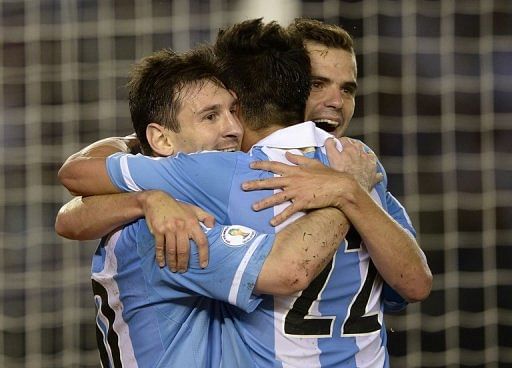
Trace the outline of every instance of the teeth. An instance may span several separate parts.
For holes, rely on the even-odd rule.
[[[336,129],[339,124],[338,122],[328,119],[318,119],[314,121],[317,127],[328,132],[332,132]]]
[[[235,149],[233,148],[229,148],[227,149],[223,149],[219,151],[226,152],[235,152]]]
[[[331,125],[338,126],[339,124],[338,122],[333,120],[327,119],[318,119],[313,121],[316,123],[323,123]]]

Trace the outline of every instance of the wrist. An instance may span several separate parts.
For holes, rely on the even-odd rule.
[[[149,205],[149,203],[153,197],[156,191],[152,190],[147,190],[143,191],[135,192],[134,195],[136,200],[137,206],[140,211],[142,216],[146,215],[145,214],[145,210]]]
[[[139,204],[140,208],[142,212],[142,216],[146,216],[146,212],[150,209],[156,206],[161,206],[163,202],[167,206],[173,206],[176,202],[173,197],[169,196],[166,192],[159,190],[147,190],[143,191],[137,192],[137,200]]]
[[[357,198],[360,194],[360,191],[363,190],[360,185],[351,174],[340,173],[339,178],[336,185],[336,194],[334,200],[333,206],[339,210],[345,213],[347,207],[351,207],[357,204]]]

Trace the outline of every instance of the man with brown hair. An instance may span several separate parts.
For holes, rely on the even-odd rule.
[[[369,253],[384,259],[378,266],[391,267],[403,261],[389,258],[389,252],[379,249],[380,243],[400,239],[400,244],[390,252],[403,251],[416,269],[405,269],[402,276],[409,280],[413,277],[419,299],[430,291],[430,272],[422,254],[412,238],[377,205],[375,199],[386,209],[386,188],[379,183],[370,196],[373,179],[357,180],[350,174],[333,172],[319,164],[284,152],[292,148],[294,153],[309,155],[327,163],[326,151],[326,133],[316,129],[312,122],[293,125],[295,117],[300,115],[301,96],[297,96],[297,106],[282,98],[293,98],[293,91],[303,93],[301,76],[294,76],[298,88],[292,89],[279,77],[280,73],[289,71],[280,60],[287,42],[295,42],[293,36],[282,36],[269,43],[265,36],[272,35],[270,27],[259,28],[258,20],[234,26],[219,35],[216,52],[226,72],[232,71],[234,82],[226,81],[227,86],[234,89],[240,98],[242,120],[250,118],[250,113],[259,114],[257,119],[243,122],[246,129],[242,147],[252,146],[251,155],[218,153],[199,154],[188,156],[182,155],[170,160],[148,160],[143,157],[113,156],[107,159],[79,160],[68,164],[61,178],[71,190],[84,194],[109,193],[124,190],[164,188],[182,200],[189,200],[208,209],[221,221],[239,221],[265,232],[273,231],[268,222],[274,215],[274,211],[251,212],[250,203],[264,198],[267,193],[241,193],[240,183],[252,178],[267,178],[268,174],[249,170],[249,163],[259,159],[287,159],[300,165],[299,169],[307,173],[314,172],[322,186],[309,186],[310,191],[318,189],[317,195],[309,205],[313,207],[337,207],[348,215],[368,247],[354,241],[344,242],[345,250],[337,252],[333,259],[306,290],[290,297],[267,297],[253,313],[236,314],[243,340],[257,366],[268,366],[278,362],[291,366],[338,366],[342,364],[373,367],[388,365],[380,297],[382,283],[370,259]],[[365,235],[368,229],[362,218],[369,213],[384,219],[384,225],[375,232],[381,234],[386,229],[386,235],[377,241]],[[360,155],[369,155],[359,143],[343,140],[345,153],[356,152]],[[301,264],[305,266],[319,257],[316,251]],[[270,64],[249,68],[251,59]],[[282,113],[287,117],[280,120],[278,110],[284,106],[292,109]],[[277,117],[266,123],[262,111]],[[237,89],[235,75],[246,80]],[[271,85],[260,89],[258,83],[262,79]],[[266,100],[265,96],[270,87],[274,100]],[[96,180],[90,180],[90,172],[97,172]],[[294,62],[303,63],[303,58],[299,55]],[[214,182],[208,169],[216,173]],[[284,174],[289,169],[278,165]],[[410,223],[401,223],[404,227],[410,229]],[[300,54],[300,46],[294,49]]]

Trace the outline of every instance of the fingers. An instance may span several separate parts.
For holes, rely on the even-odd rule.
[[[360,141],[359,140],[347,137],[343,137],[339,139],[342,144],[344,150],[345,149],[353,149],[362,152],[366,152],[365,148],[366,146]]]
[[[177,225],[176,242],[176,268],[178,272],[186,272],[188,267],[189,257],[189,249],[190,245],[188,233],[185,230],[185,226],[183,222],[179,222]]]
[[[326,152],[329,160],[331,160],[332,157],[337,157],[341,155],[341,153],[338,149],[336,145],[336,143],[334,139],[327,139],[325,143]]]
[[[210,228],[214,226],[215,224],[215,218],[213,215],[207,214],[205,216],[200,218],[200,221],[205,225]]]
[[[199,261],[201,268],[206,268],[208,264],[208,250],[209,252],[208,242],[206,236],[198,224],[196,228],[192,230],[191,234],[191,238],[196,244],[198,249],[199,257]]]
[[[172,272],[176,272],[177,268],[176,255],[176,237],[174,233],[169,232],[166,234],[165,241],[165,254],[166,262],[168,267]]]
[[[278,205],[284,202],[292,200],[294,196],[291,194],[287,192],[282,191],[282,192],[277,193],[269,197],[267,197],[253,204],[252,207],[255,211],[257,211]]]
[[[250,164],[250,166],[252,169],[268,171],[274,173],[274,174],[283,175],[291,171],[289,170],[294,168],[293,167],[293,166],[285,164],[280,162],[272,161],[255,161]]]
[[[282,177],[269,177],[271,178],[261,179],[245,182],[242,185],[242,189],[248,191],[262,189],[271,189],[284,188],[287,184],[289,179]]]
[[[198,222],[191,222],[187,224],[183,221],[177,221],[174,230],[166,233],[165,240],[165,258],[169,269],[173,272],[186,272],[188,268],[190,255],[190,240],[192,240],[197,244],[200,267],[205,268],[208,264],[209,250],[207,238],[200,226]],[[157,261],[161,268],[164,264],[163,260],[164,248],[156,246],[157,255]],[[209,219],[208,222],[214,222],[214,219]]]
[[[290,153],[291,152],[286,152],[285,154],[287,159],[292,163],[299,166],[310,167],[319,165],[319,161],[311,158],[306,157],[302,155],[298,155]]]
[[[165,265],[165,253],[164,255],[165,249],[165,239],[163,235],[159,234],[155,234],[152,232],[154,236],[155,240],[156,256],[156,260],[159,267],[164,267]]]
[[[294,214],[299,211],[298,207],[293,203],[289,206],[279,214],[272,218],[270,222],[272,226],[277,226],[283,223],[284,222]]]
[[[215,222],[215,217],[202,209],[196,206],[191,206],[191,208],[196,216],[198,221],[203,223],[205,226],[210,227],[210,228],[214,226]]]

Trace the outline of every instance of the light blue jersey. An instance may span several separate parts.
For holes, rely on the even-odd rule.
[[[224,226],[218,225],[211,229],[205,229],[209,243],[209,266],[205,269],[199,268],[197,247],[191,242],[191,260],[189,270],[184,274],[170,272],[166,267],[160,269],[155,260],[154,239],[144,220],[140,220],[102,240],[93,258],[92,280],[97,310],[97,335],[102,365],[106,367],[226,367],[253,367],[252,357],[239,333],[239,320],[232,315],[238,310],[252,312],[262,300],[253,295],[253,289],[262,266],[272,246],[275,236],[262,234],[243,226]]]
[[[252,358],[258,367],[389,367],[386,346],[386,334],[382,313],[385,304],[392,308],[401,307],[405,302],[389,289],[383,293],[382,282],[357,232],[351,231],[331,262],[307,289],[290,297],[265,297],[262,303],[251,313],[235,311],[236,318],[241,322],[239,332],[250,352]],[[188,155],[180,154],[173,158],[156,158],[118,154],[108,158],[107,166],[112,182],[124,191],[159,189],[166,191],[176,198],[196,205],[213,214],[219,223],[231,224],[238,223],[255,229],[263,233],[270,233],[281,230],[287,223],[274,228],[268,221],[290,204],[285,204],[257,212],[251,210],[251,204],[272,194],[271,190],[246,192],[241,189],[242,182],[274,176],[270,173],[250,169],[249,163],[256,160],[270,160],[286,162],[285,152],[289,151],[315,158],[328,165],[324,142],[330,135],[319,129],[311,121],[302,124],[279,130],[256,144],[249,153],[208,152]],[[373,189],[371,195],[392,217],[415,236],[415,232],[403,207],[387,191],[386,178]],[[294,220],[303,214],[297,214],[289,220]]]

